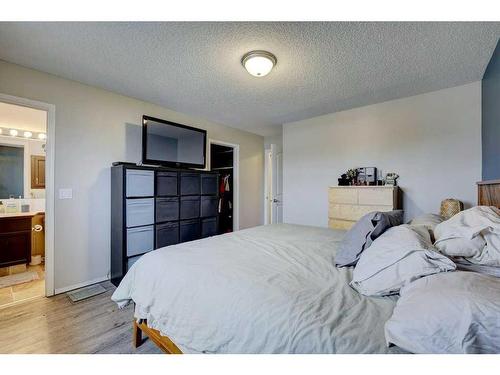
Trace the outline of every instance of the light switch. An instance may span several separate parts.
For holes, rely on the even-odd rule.
[[[59,189],[59,199],[72,199],[72,189],[70,188],[63,188]]]

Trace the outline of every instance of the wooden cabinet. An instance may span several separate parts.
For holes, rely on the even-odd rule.
[[[29,263],[31,260],[31,240],[32,216],[22,216],[20,217],[0,217],[0,267],[5,267],[18,264]]]
[[[329,228],[347,230],[351,228],[354,223],[367,213],[374,211],[389,211],[400,208],[400,201],[399,188],[391,186],[334,186],[329,188]]]
[[[45,156],[31,156],[31,189],[45,189]]]
[[[37,255],[45,256],[45,230],[40,231],[36,231],[32,230],[32,235],[31,254],[32,256]],[[33,216],[32,221],[32,225],[33,229],[36,225],[40,225],[45,229],[45,214],[40,213]]]

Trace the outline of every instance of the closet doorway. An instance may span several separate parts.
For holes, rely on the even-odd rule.
[[[209,140],[209,170],[219,172],[219,211],[218,234],[223,234],[239,230],[239,145],[224,142],[215,140]]]

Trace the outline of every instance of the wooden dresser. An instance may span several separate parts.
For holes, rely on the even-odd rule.
[[[401,208],[400,199],[400,189],[396,186],[333,186],[329,188],[329,227],[335,229],[348,229],[365,214],[374,211],[389,211]]]

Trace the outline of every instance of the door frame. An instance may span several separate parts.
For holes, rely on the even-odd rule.
[[[240,161],[239,152],[239,144],[235,144],[210,138],[208,139],[207,156],[207,170],[211,170],[211,149],[210,145],[214,144],[228,147],[233,148],[233,200],[233,231],[239,230],[239,209],[240,203],[239,196],[240,198],[239,191],[240,182],[239,177],[239,165]]]
[[[46,196],[45,209],[45,293],[46,297],[54,295],[55,289],[54,285],[55,265],[55,253],[54,249],[55,243],[55,109],[55,105],[43,102],[0,93],[0,102],[22,106],[45,111],[47,113],[46,146],[46,183],[45,192]]]

